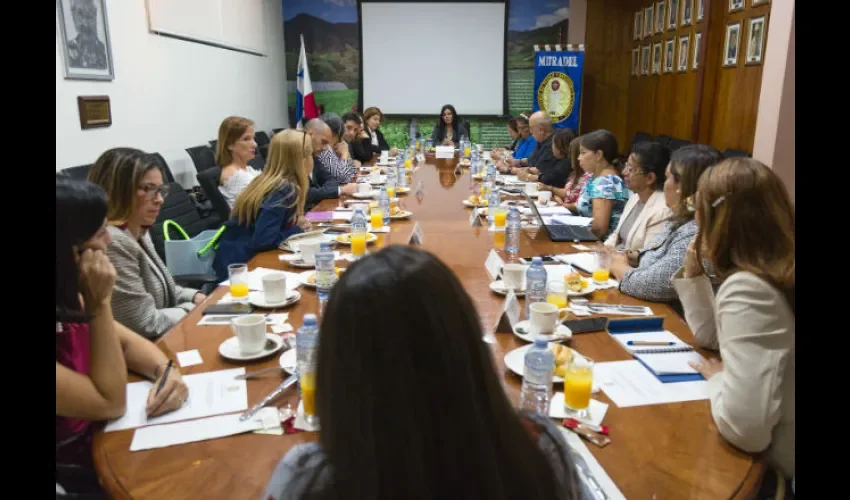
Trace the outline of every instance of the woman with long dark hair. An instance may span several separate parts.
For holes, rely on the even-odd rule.
[[[466,128],[464,122],[459,118],[453,105],[447,104],[442,107],[439,120],[435,126],[432,133],[432,140],[435,145],[455,145],[463,138],[469,138],[469,132]]]
[[[319,442],[295,446],[280,462],[269,485],[266,498],[282,499],[329,498],[386,499],[484,498],[491,499],[577,499],[589,494],[577,476],[566,440],[548,417],[529,413],[518,414],[506,397],[482,334],[480,319],[471,299],[450,269],[433,255],[410,246],[392,246],[352,264],[332,291],[321,327],[318,356],[316,406],[321,425]]]

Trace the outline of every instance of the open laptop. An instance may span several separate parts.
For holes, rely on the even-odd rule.
[[[523,195],[527,201],[532,211],[537,218],[540,225],[544,227],[549,235],[551,241],[557,242],[590,241],[600,241],[586,226],[559,224],[546,224],[544,219],[540,214],[535,203],[527,193],[523,192]]]

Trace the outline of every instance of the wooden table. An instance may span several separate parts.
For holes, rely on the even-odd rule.
[[[627,498],[748,498],[757,487],[765,467],[760,459],[735,450],[721,438],[712,420],[709,401],[700,401],[619,409],[601,392],[593,396],[610,405],[604,422],[611,427],[612,443],[603,449],[588,444],[589,448]],[[153,499],[260,498],[275,466],[292,445],[318,439],[314,432],[280,436],[248,434],[166,448],[130,453],[133,430],[97,434],[94,446],[95,465],[106,488],[115,498]],[[468,221],[470,210],[461,205],[474,188],[468,170],[455,177],[455,160],[430,160],[415,173],[410,194],[401,196],[403,206],[415,213],[411,220],[392,221],[390,234],[380,234],[370,249],[406,242],[416,220],[424,231],[424,248],[446,262],[459,278],[474,301],[484,328],[494,328],[504,299],[488,290],[490,281],[483,264],[494,242],[486,227],[471,227]],[[227,292],[220,286],[208,300],[173,328],[157,343],[172,360],[177,352],[198,348],[204,363],[181,370],[185,375],[244,366],[250,371],[277,365],[279,356],[253,363],[235,363],[219,357],[218,345],[232,335],[229,327],[198,327],[202,309]],[[605,333],[577,334],[570,346],[599,362],[631,359],[624,349]],[[518,405],[521,379],[504,367],[503,355],[525,344],[511,333],[498,333],[492,347],[493,357],[511,400]],[[575,252],[570,244],[550,242],[543,230],[523,230],[520,256]],[[650,304],[654,312],[665,317],[665,327],[687,342],[695,340],[684,321],[666,305]],[[305,313],[315,313],[319,304],[314,290],[301,287],[302,300],[289,309],[291,323],[297,330]],[[248,382],[248,402],[251,406],[281,383],[281,376],[272,375]],[[251,267],[277,268],[299,272],[278,259],[279,252],[272,251],[257,255],[250,263]],[[646,303],[611,290],[594,292],[592,301],[641,305]],[[275,403],[280,406],[288,402],[297,406],[297,391],[289,388]],[[332,210],[341,200],[324,200],[315,211]],[[424,196],[417,198],[414,194],[417,180],[424,183]]]

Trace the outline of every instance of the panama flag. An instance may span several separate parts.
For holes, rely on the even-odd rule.
[[[296,94],[296,121],[298,130],[302,128],[302,118],[306,118],[310,119],[319,117],[318,108],[315,103],[309,73],[303,36],[301,34],[301,46],[297,71]]]

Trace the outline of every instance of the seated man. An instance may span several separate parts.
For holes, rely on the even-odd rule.
[[[320,119],[316,118],[309,121],[305,126],[305,132],[312,142],[314,166],[309,176],[309,189],[307,194],[305,211],[311,210],[316,204],[325,199],[332,198],[337,198],[342,194],[353,194],[357,188],[356,183],[351,183],[341,186],[322,165],[319,159],[319,154],[328,147],[332,138],[332,133],[330,127]]]
[[[331,130],[331,140],[328,147],[319,152],[318,160],[322,166],[329,175],[340,184],[344,184],[353,181],[357,173],[357,168],[350,158],[349,151],[349,147],[346,141],[346,129],[343,124],[343,120],[336,113],[324,113],[321,118]]]
[[[519,160],[509,160],[510,173],[517,175],[520,181],[529,182],[539,182],[549,186],[561,187],[565,185],[571,172],[571,165],[568,157],[560,158],[555,157],[552,148],[554,129],[551,119],[546,113],[539,111],[531,115],[529,123],[532,135],[537,143],[536,148],[527,159]],[[570,131],[574,137],[575,133]]]

